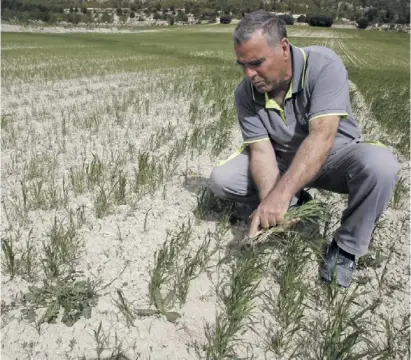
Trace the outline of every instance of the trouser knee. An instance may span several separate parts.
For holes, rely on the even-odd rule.
[[[225,189],[227,188],[227,178],[226,174],[221,167],[214,167],[210,175],[208,183],[208,187],[216,196],[220,197],[224,197],[225,193]]]
[[[358,176],[363,179],[362,186],[375,188],[375,187],[389,190],[393,188],[397,182],[400,169],[399,162],[389,149],[385,148],[376,148],[372,149],[368,149],[363,155],[360,166],[356,169],[359,169],[351,175],[353,181]]]

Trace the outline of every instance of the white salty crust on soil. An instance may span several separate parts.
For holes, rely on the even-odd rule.
[[[92,335],[102,321],[104,330],[110,337],[110,349],[114,348],[115,333],[123,342],[122,348],[126,349],[136,343],[136,348],[124,352],[133,358],[140,352],[145,359],[151,352],[157,359],[190,359],[191,355],[187,354],[186,345],[193,333],[204,341],[204,319],[213,324],[215,309],[215,301],[198,301],[199,297],[209,295],[213,290],[206,277],[201,276],[198,284],[193,282],[184,308],[179,311],[182,315],[177,326],[166,321],[164,317],[150,317],[138,319],[135,326],[127,330],[125,320],[113,303],[113,299],[117,300],[116,289],[121,289],[126,299],[132,302],[136,308],[148,308],[148,285],[154,255],[166,238],[166,232],[188,218],[193,218],[192,212],[196,204],[195,194],[206,180],[214,162],[206,155],[196,157],[192,160],[189,155],[180,160],[176,175],[165,183],[165,193],[162,187],[154,196],[147,195],[138,202],[133,210],[126,206],[117,207],[115,214],[99,219],[94,218],[91,197],[87,194],[77,197],[72,205],[86,204],[87,222],[79,232],[85,244],[84,253],[77,268],[84,276],[102,280],[103,285],[115,280],[101,295],[89,321],[82,319],[69,328],[62,324],[44,324],[39,335],[33,326],[20,318],[20,307],[3,314],[3,354],[12,358],[21,358],[28,354],[27,346],[23,346],[24,342],[33,343],[30,351],[34,358],[66,359],[66,352],[69,359],[77,359],[84,355],[89,359],[96,357],[96,344]],[[33,158],[58,152],[60,137],[54,126],[62,122],[62,109],[71,108],[66,124],[67,128],[66,150],[57,161],[56,177],[61,177],[70,165],[81,164],[83,149],[89,158],[92,151],[108,163],[110,151],[125,152],[127,140],[135,145],[135,151],[146,148],[150,135],[169,123],[179,127],[174,140],[188,128],[189,91],[180,96],[160,86],[162,74],[156,74],[156,84],[150,83],[144,75],[127,73],[92,79],[78,79],[63,81],[51,89],[45,84],[31,84],[9,89],[3,96],[3,112],[13,116],[13,126],[20,135],[13,147],[5,148],[2,153],[2,197],[6,203],[13,188],[18,194],[19,180],[23,175],[25,166]],[[100,114],[102,123],[96,137],[90,131],[74,125],[73,122],[110,102],[127,97],[127,91],[137,89],[143,100],[149,99],[149,113],[145,113],[144,104],[141,110],[131,105],[125,115],[124,127],[112,125],[112,116]],[[42,240],[52,224],[55,211],[38,211],[28,214],[33,227],[32,238]],[[12,294],[27,291],[27,283],[23,280],[15,279],[9,282],[7,276],[2,277],[3,302],[6,307],[12,304]],[[209,222],[195,229],[202,236],[191,245],[196,248],[208,228],[215,229],[215,223]],[[3,233],[11,224],[4,218],[2,222]],[[77,341],[71,351],[69,345],[73,337]],[[186,180],[180,174],[188,170],[190,174]],[[156,153],[167,152],[167,143]],[[143,231],[148,209],[147,230]],[[116,279],[127,263],[126,271]],[[49,116],[38,110],[45,108]],[[206,118],[202,121],[207,124],[212,118]],[[25,246],[22,241],[16,248]],[[119,229],[123,240],[119,240]],[[25,229],[23,236],[28,236]]]
[[[85,194],[74,199],[72,206],[84,204],[86,208],[86,222],[79,232],[85,246],[77,270],[94,280],[101,279],[103,285],[113,282],[99,295],[97,306],[93,308],[91,320],[82,318],[70,328],[61,323],[43,325],[39,335],[33,326],[21,318],[21,305],[13,306],[12,302],[28,289],[28,283],[18,278],[8,282],[8,276],[2,276],[2,302],[11,309],[2,313],[2,357],[13,359],[77,359],[83,356],[87,359],[97,359],[95,333],[100,323],[108,341],[102,358],[108,356],[115,347],[116,336],[121,341],[124,354],[131,358],[154,359],[196,359],[192,342],[205,343],[204,327],[206,322],[214,324],[217,307],[214,289],[216,273],[209,279],[204,273],[191,282],[186,304],[180,309],[176,309],[182,316],[175,325],[167,321],[163,315],[135,319],[134,327],[127,328],[125,319],[113,302],[118,299],[116,290],[121,289],[134,308],[148,308],[148,287],[154,252],[159,249],[166,238],[167,232],[192,217],[196,204],[196,192],[205,184],[215,161],[207,152],[192,159],[188,154],[180,159],[176,175],[168,180],[153,196],[145,195],[132,209],[127,205],[116,207],[116,212],[101,219],[95,219],[91,194]],[[127,73],[89,79],[78,79],[56,82],[51,89],[48,84],[31,84],[9,87],[3,95],[2,113],[11,114],[14,122],[11,126],[20,134],[14,145],[2,149],[2,200],[6,201],[11,192],[18,189],[18,181],[30,159],[55,154],[62,145],[59,129],[65,115],[67,129],[65,151],[57,157],[56,176],[59,180],[70,166],[81,164],[83,150],[89,160],[93,151],[108,163],[113,159],[110,150],[120,153],[125,152],[127,140],[133,144],[136,151],[145,147],[150,136],[170,121],[181,129],[189,129],[189,91],[186,96],[171,93],[167,87],[161,87],[146,81],[147,77]],[[409,281],[408,211],[389,208],[384,214],[389,225],[377,232],[375,242],[386,253],[390,244],[395,244],[394,256],[388,267],[387,277],[398,286],[391,297],[383,297],[383,306],[370,316],[375,323],[382,323],[379,315],[389,311],[398,323],[408,312]],[[133,102],[124,112],[124,125],[116,125],[113,116],[97,112],[101,107],[126,97],[127,91],[139,88],[141,99],[149,99],[149,108],[147,116],[143,104],[140,110]],[[53,220],[54,211],[38,211],[29,215],[33,230],[33,239],[43,239]],[[245,335],[255,356],[261,360],[264,354],[262,340],[265,326],[255,324],[260,336],[248,331]],[[361,125],[368,121],[373,124],[371,137],[375,138],[381,133],[374,120],[369,118],[369,113],[361,96],[356,91],[356,102]],[[196,227],[194,239],[190,246],[197,248],[206,232],[216,228],[216,220],[204,221]],[[82,128],[82,117],[95,111],[100,116],[101,124],[97,130]],[[232,227],[223,240],[224,248],[247,232],[244,224]],[[236,127],[233,131],[232,143],[220,157],[224,158],[242,142],[240,132]],[[320,199],[329,196],[329,202],[338,202],[337,210],[341,212],[344,207],[344,196],[321,194]],[[307,264],[307,282],[313,285],[318,282],[314,264]],[[358,275],[369,275],[372,280],[364,286],[368,291],[376,288],[376,279],[371,270],[360,270]],[[280,287],[271,279],[265,279],[261,285],[278,293]],[[409,163],[401,159],[401,175],[405,176],[409,186]],[[256,318],[261,321],[268,315],[256,310]],[[12,225],[3,217],[2,232]],[[379,294],[375,291],[373,297],[363,298],[366,304]],[[165,75],[158,72],[156,79],[161,82]],[[239,356],[246,354],[246,350],[238,348]],[[159,150],[166,154],[168,143]],[[189,169],[187,179],[181,175]],[[68,107],[71,114],[61,112]],[[146,232],[144,225],[148,209]]]

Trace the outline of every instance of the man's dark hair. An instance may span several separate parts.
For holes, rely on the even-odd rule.
[[[256,11],[248,14],[240,21],[234,31],[233,36],[235,43],[239,45],[250,40],[252,36],[257,30],[261,30],[269,45],[275,47],[283,38],[287,37],[287,33],[285,23],[277,15],[264,11]]]

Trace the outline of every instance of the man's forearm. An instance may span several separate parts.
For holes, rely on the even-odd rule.
[[[288,170],[283,175],[274,189],[280,193],[288,194],[287,195],[290,199],[317,175],[325,161],[334,141],[328,139],[324,139],[320,136],[312,134],[305,139],[300,146]]]
[[[261,201],[268,195],[280,178],[280,174],[276,160],[275,156],[269,155],[258,154],[251,156],[250,165],[250,169],[252,177],[257,187],[260,201]]]

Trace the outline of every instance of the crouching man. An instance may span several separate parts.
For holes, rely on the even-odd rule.
[[[276,15],[261,11],[247,14],[239,23],[234,32],[234,46],[237,62],[244,71],[245,77],[235,90],[235,98],[239,124],[245,142],[237,154],[213,169],[210,178],[210,188],[219,197],[245,204],[253,214],[248,236],[253,237],[260,228],[267,228],[282,223],[291,203],[304,187],[310,187],[348,195],[348,206],[342,214],[341,222],[327,251],[321,273],[322,278],[329,283],[336,274],[336,283],[346,288],[350,285],[355,267],[355,257],[362,256],[367,252],[372,233],[376,223],[389,201],[398,180],[399,164],[389,149],[383,146],[364,142],[352,111],[350,101],[348,75],[343,62],[333,51],[325,47],[311,46],[300,48],[292,45],[287,38],[286,28]]]

